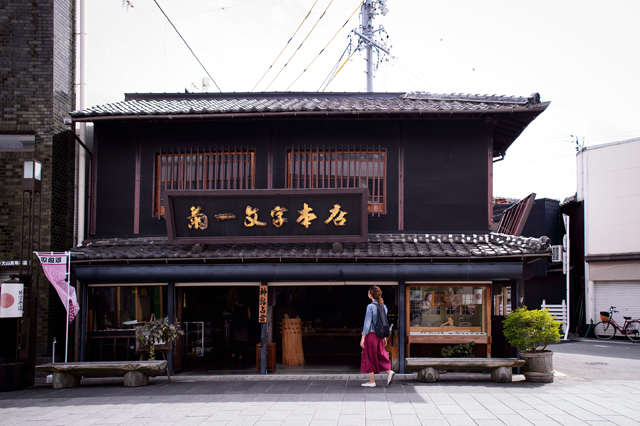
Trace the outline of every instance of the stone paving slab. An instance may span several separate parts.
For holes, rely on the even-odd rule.
[[[170,382],[164,377],[151,378],[149,386],[125,389],[121,379],[84,379],[79,387],[55,390],[49,385],[39,385],[23,391],[0,393],[0,426],[61,425],[203,425],[297,426],[386,425],[536,425],[639,425],[640,381],[594,381],[558,376],[553,384],[527,383],[522,376],[514,376],[514,383],[491,383],[489,375],[476,373],[448,373],[441,375],[441,382],[429,384],[416,381],[413,375],[398,375],[396,381],[389,387],[380,375],[377,388],[364,388],[359,385],[366,380],[366,375],[254,376],[174,376]]]

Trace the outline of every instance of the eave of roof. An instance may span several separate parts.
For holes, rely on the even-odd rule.
[[[400,93],[372,93],[350,92],[345,93],[293,92],[272,92],[252,93],[182,93],[160,94],[126,94],[125,101],[90,108],[70,113],[75,122],[124,121],[157,121],[289,119],[318,119],[326,118],[349,119],[419,119],[423,120],[444,119],[483,119],[488,122],[493,122],[493,157],[504,156],[508,148],[528,125],[532,121],[549,106],[549,102],[541,102],[539,94],[535,93],[528,97],[520,97],[460,94],[436,94],[420,92]]]
[[[372,114],[393,115],[444,116],[461,114],[482,115],[489,113],[511,114],[520,112],[531,113],[541,112],[550,104],[540,102],[538,93],[527,98],[517,97],[478,95],[448,95],[424,93],[316,93],[297,92],[277,93],[234,93],[140,94],[127,94],[124,102],[120,102],[93,107],[70,113],[74,121],[166,119],[181,118],[201,119],[273,117],[345,115],[368,115]]]
[[[269,244],[240,244],[195,246],[191,245],[169,245],[166,237],[146,237],[122,239],[99,239],[88,241],[81,247],[73,249],[72,259],[74,264],[126,263],[137,262],[147,263],[152,262],[258,262],[324,261],[339,262],[419,261],[423,262],[446,261],[466,262],[473,261],[494,261],[533,260],[549,256],[549,241],[547,237],[534,238],[518,237],[492,233],[483,235],[452,234],[448,235],[410,234],[386,234],[369,236],[369,241],[362,243],[342,243],[337,246],[339,250],[331,243]]]

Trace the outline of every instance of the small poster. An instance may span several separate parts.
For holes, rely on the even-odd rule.
[[[20,283],[2,283],[0,289],[0,318],[18,318],[23,316],[24,306],[24,284]]]
[[[259,292],[259,311],[258,313],[259,323],[267,323],[267,310],[268,288],[266,285],[261,285]]]

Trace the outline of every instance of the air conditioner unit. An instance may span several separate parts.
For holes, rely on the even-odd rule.
[[[552,253],[552,257],[551,261],[554,262],[562,262],[563,260],[563,246],[561,245],[553,245],[552,247],[551,245]]]

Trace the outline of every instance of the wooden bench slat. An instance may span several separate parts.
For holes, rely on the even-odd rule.
[[[511,382],[512,378],[511,368],[524,366],[527,361],[514,358],[405,358],[405,366],[407,370],[411,370],[418,371],[417,379],[424,382],[431,383],[435,382],[439,380],[439,370],[463,370],[467,371],[482,370],[491,370],[491,381],[504,383]]]
[[[520,367],[524,365],[526,361],[515,358],[406,358],[405,366],[409,369],[416,370],[422,369],[428,367],[434,367],[442,369],[451,368],[470,368],[489,369],[501,367]]]
[[[113,361],[111,362],[89,362],[67,363],[52,363],[36,366],[37,371],[54,372],[61,372],[72,375],[90,377],[119,377],[123,376],[130,371],[136,371],[151,376],[156,376],[163,373],[167,365],[167,361]]]
[[[60,389],[70,387],[78,386],[82,377],[124,377],[124,386],[143,386],[147,384],[150,376],[157,376],[163,373],[167,366],[167,361],[157,361],[123,361],[101,362],[56,363],[45,364],[34,367],[39,371],[50,372],[53,376],[53,385],[54,389]]]

